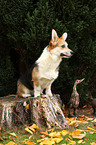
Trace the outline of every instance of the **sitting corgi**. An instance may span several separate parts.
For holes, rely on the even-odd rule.
[[[51,87],[52,84],[54,80],[58,77],[59,71],[58,66],[59,68],[59,65],[62,60],[62,58],[70,58],[72,55],[72,50],[69,49],[68,46],[67,42],[65,41],[67,37],[67,33],[65,33],[59,38],[55,30],[53,28],[52,33],[52,37],[51,41],[50,41],[48,46],[44,49],[42,54],[41,55],[37,60],[32,68],[28,71],[22,76],[20,78],[17,83],[17,96],[22,97],[26,97],[31,96],[33,92],[33,87],[34,89],[34,97],[40,96],[41,93],[42,95],[43,90],[46,89],[46,95],[51,96],[52,96]]]

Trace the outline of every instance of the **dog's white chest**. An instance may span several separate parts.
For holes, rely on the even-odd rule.
[[[40,67],[39,69],[40,77],[41,78],[44,77],[42,78],[52,79],[56,79],[58,76],[58,72],[54,67],[54,70],[52,65],[45,64],[47,65],[43,68],[44,67]]]
[[[45,48],[42,54],[38,60],[37,61],[39,71],[40,77],[39,79],[43,78],[50,79],[48,80],[56,79],[58,77],[58,73],[57,68],[61,61],[60,59],[55,59],[54,56],[51,55],[50,52],[47,51],[47,48]]]

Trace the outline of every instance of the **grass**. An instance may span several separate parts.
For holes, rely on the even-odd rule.
[[[3,137],[7,138],[3,140],[5,141],[0,142],[0,145],[3,144],[1,145],[6,145],[8,142],[13,141],[16,143],[18,144],[16,145],[24,145],[20,143],[22,142],[20,141],[24,141],[25,139],[29,139],[29,138],[31,134],[29,132],[25,131],[25,127],[23,126],[17,127],[17,126],[15,127],[10,130],[6,129],[8,130],[5,130],[1,131],[1,138],[5,138]],[[86,132],[86,136],[83,138],[82,138],[84,145],[90,145],[90,143],[94,142],[96,143],[96,123],[91,121],[87,121],[89,122],[86,124],[80,123],[82,124],[76,124],[76,123],[68,127],[70,128],[66,129],[68,131],[71,133],[75,130],[78,129],[84,130]],[[78,142],[81,139],[73,139],[72,136],[69,134],[65,135],[67,136],[63,136],[62,135],[63,139],[61,142],[53,144],[54,145],[60,145],[64,144],[68,145],[72,144],[67,140],[70,139],[72,138],[72,140],[76,142],[76,143],[74,144],[79,145]],[[41,129],[35,131],[33,134],[33,136],[30,140],[30,142],[33,142],[37,144],[35,145],[39,145],[41,143],[37,143],[37,140],[42,139],[38,137],[42,134],[39,132],[44,131],[49,129],[45,128],[47,129],[43,128],[43,129],[39,130]],[[12,136],[8,133],[10,133],[13,132],[18,136],[16,137]],[[88,127],[90,127],[94,129],[95,131],[92,130],[91,129],[89,133],[87,126]],[[54,130],[58,132],[62,131],[63,130],[58,129],[60,130]]]

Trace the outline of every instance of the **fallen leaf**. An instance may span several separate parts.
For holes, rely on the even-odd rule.
[[[3,138],[0,137],[0,141],[3,141]]]
[[[85,105],[81,108],[86,108],[88,106],[86,105]]]
[[[76,142],[72,140],[71,140],[68,138],[64,139],[68,142],[70,143],[67,145],[76,145]]]
[[[89,140],[89,138],[85,138],[85,140]]]
[[[56,142],[57,143],[61,142],[63,139],[62,137],[58,138],[53,138],[52,140]]]
[[[33,134],[33,133],[28,127],[26,128],[24,129],[31,134]]]
[[[31,127],[27,127],[34,132],[35,132],[35,129]]]
[[[52,132],[48,135],[51,137],[61,137],[61,136],[60,132]]]
[[[91,134],[92,134],[96,133],[93,131],[88,132]]]
[[[77,121],[75,124],[75,128],[76,128],[80,125],[79,124]]]
[[[29,109],[29,104],[28,104],[24,107],[27,109]]]
[[[94,122],[96,122],[96,118],[95,117]]]
[[[55,141],[54,140],[50,138],[45,138],[47,139],[41,140],[39,145],[51,145],[55,144]]]
[[[24,144],[28,141],[30,140],[26,139],[25,140],[20,142],[23,144]]]
[[[81,144],[83,141],[84,140],[80,140],[79,139],[78,144]]]
[[[48,137],[41,139],[37,140],[37,143],[41,142],[49,138]]]
[[[61,133],[63,136],[67,135],[69,132],[66,130],[62,130]]]
[[[35,129],[39,129],[39,127],[35,124],[34,124],[31,126],[30,127]]]
[[[16,145],[18,144],[12,141],[11,141],[8,143],[4,145]]]
[[[83,131],[79,129],[77,130],[76,130],[72,132],[72,136],[76,136],[81,135],[79,134]]]
[[[45,138],[45,135],[40,135],[39,138]]]
[[[56,129],[53,128],[48,130],[50,132],[52,132]]]
[[[30,135],[29,140],[32,139],[33,135]]]
[[[8,139],[8,137],[3,136],[3,139]]]
[[[96,145],[96,143],[95,142],[93,142],[89,144],[93,145]]]
[[[76,120],[74,120],[70,122],[69,125],[70,126],[76,123]]]
[[[48,136],[48,131],[44,131],[46,132],[39,132],[42,134],[46,136]]]
[[[12,133],[8,133],[11,135],[15,137],[17,137],[17,136],[14,132]]]
[[[23,144],[30,145],[35,145],[35,143],[33,142],[28,141]]]
[[[72,133],[72,137],[77,139],[81,139],[85,137],[86,136],[86,132],[82,133],[84,134],[79,134],[83,131],[79,130],[74,131]]]
[[[90,127],[87,127],[87,129],[94,131],[96,130]]]
[[[88,116],[87,121],[91,121],[95,118],[89,118]]]

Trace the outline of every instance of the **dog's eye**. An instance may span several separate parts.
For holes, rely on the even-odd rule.
[[[60,47],[65,48],[65,44]]]

